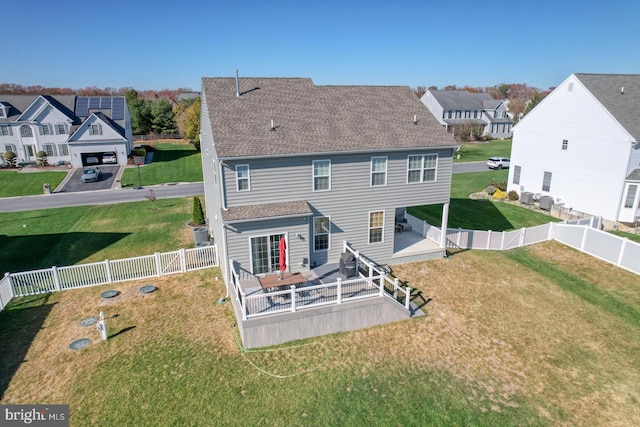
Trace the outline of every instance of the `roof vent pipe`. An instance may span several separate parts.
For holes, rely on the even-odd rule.
[[[417,115],[414,115],[413,120],[414,125],[417,125],[418,121],[417,119]]]
[[[236,69],[235,79],[236,89],[236,97],[240,97],[239,79],[238,76],[238,70]]]
[[[624,86],[622,86],[621,89],[621,94],[624,94]]]

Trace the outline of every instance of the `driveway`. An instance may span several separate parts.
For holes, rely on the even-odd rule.
[[[101,179],[97,182],[82,183],[81,178],[83,168],[77,168],[70,172],[63,182],[55,190],[56,193],[67,193],[85,191],[106,190],[114,187],[119,175],[120,166],[116,165],[111,166],[103,165],[99,166],[102,172]]]

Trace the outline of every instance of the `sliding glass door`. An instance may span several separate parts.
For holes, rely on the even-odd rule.
[[[252,266],[253,274],[262,274],[279,271],[279,258],[280,254],[279,247],[279,243],[284,234],[275,234],[271,235],[254,237],[250,239]]]

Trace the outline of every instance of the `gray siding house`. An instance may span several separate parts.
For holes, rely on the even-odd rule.
[[[508,108],[504,101],[494,99],[487,93],[474,93],[462,90],[428,90],[421,99],[424,104],[438,121],[450,132],[454,133],[457,128],[467,125],[474,125],[481,129],[481,135],[496,138],[507,138],[511,136],[512,121],[508,114]]]
[[[346,241],[376,263],[389,264],[402,261],[394,258],[396,222],[407,206],[443,204],[443,217],[446,222],[450,193],[453,152],[457,145],[408,87],[318,86],[306,78],[202,78],[201,144],[206,208],[209,229],[218,246],[221,267],[227,284],[230,259],[245,274],[254,276],[279,271],[279,241],[284,238],[287,244],[287,271],[301,272],[326,263],[338,263],[342,252],[342,242]],[[445,250],[443,246],[437,255],[442,256]]]

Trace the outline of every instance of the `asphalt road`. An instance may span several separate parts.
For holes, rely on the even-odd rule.
[[[157,199],[168,198],[185,197],[204,194],[204,182],[151,186],[144,187],[140,189],[132,188],[62,193],[55,193],[47,195],[42,195],[2,198],[0,202],[0,212],[14,212],[64,207],[69,206],[96,205],[135,201],[144,201],[149,190],[153,189]]]
[[[132,188],[99,190],[90,188],[95,183],[83,184],[78,179],[64,185],[67,190],[63,192],[46,195],[40,195],[4,198],[0,198],[0,212],[15,212],[64,207],[69,206],[95,205],[147,200],[145,196],[152,188],[157,199],[164,198],[186,197],[204,194],[204,182],[192,183],[170,184],[144,187],[140,189]],[[461,173],[487,171],[486,162],[469,162],[453,164],[453,173]],[[76,185],[80,185],[75,191],[65,185]],[[76,191],[85,188],[89,191]]]

